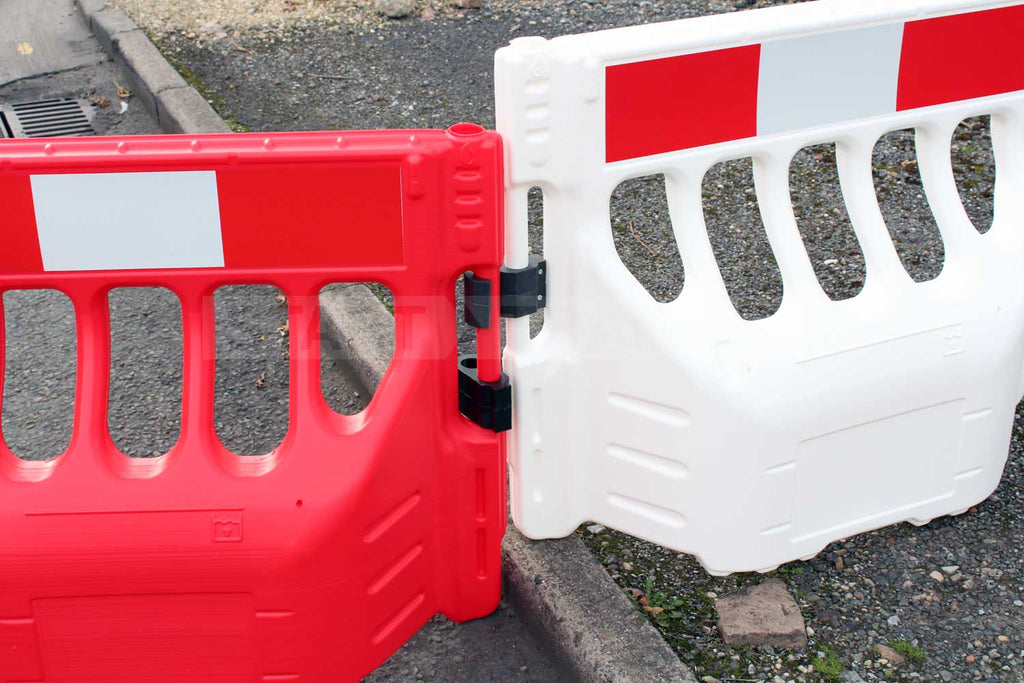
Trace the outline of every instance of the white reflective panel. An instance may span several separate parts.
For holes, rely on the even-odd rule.
[[[903,23],[891,23],[864,29],[831,32],[800,38],[765,42],[761,49],[758,94],[757,131],[760,136],[895,112],[903,29]]]
[[[222,267],[224,262],[216,174],[212,171],[164,172],[34,175],[31,180],[37,227],[44,269],[48,271],[63,271]]]

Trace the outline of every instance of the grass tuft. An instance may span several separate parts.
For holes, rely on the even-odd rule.
[[[812,662],[814,669],[820,676],[822,680],[828,683],[840,683],[840,676],[844,668],[843,663],[831,648],[824,646],[819,654]]]
[[[911,641],[904,639],[897,639],[890,642],[890,646],[897,652],[905,657],[908,661],[917,662],[923,661],[926,657],[926,653],[924,649],[915,644]]]

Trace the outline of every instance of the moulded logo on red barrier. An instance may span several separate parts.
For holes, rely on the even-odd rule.
[[[243,540],[242,512],[234,512],[232,513],[214,513],[212,520],[213,541],[217,542],[239,542]]]

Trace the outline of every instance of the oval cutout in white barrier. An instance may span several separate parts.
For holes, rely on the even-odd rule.
[[[790,164],[790,189],[794,211],[799,229],[819,283],[831,300],[838,301],[853,298],[863,289],[866,274],[863,253],[850,220],[839,182],[835,143],[808,146],[796,153]]]
[[[812,556],[834,540],[900,521],[919,522],[965,510],[989,495],[1001,478],[1024,365],[1024,68],[1015,53],[1024,24],[1024,4],[949,0],[922,5],[914,0],[841,0],[768,9],[516,44],[497,54],[497,123],[509,150],[507,264],[520,266],[527,256],[524,200],[530,186],[544,188],[548,300],[543,334],[531,340],[524,320],[507,322],[506,366],[514,384],[514,422],[509,451],[513,519],[530,538],[562,537],[588,519],[693,555],[712,573],[771,569],[784,562]],[[730,230],[730,222],[713,226],[702,203],[702,181],[713,166],[752,158],[753,196],[768,244],[751,258],[774,258],[783,291],[777,309],[748,321],[736,311],[710,230]],[[624,268],[609,233],[609,195],[622,181],[663,173],[672,225],[687,281],[678,298],[661,304]],[[834,144],[839,188],[857,248],[854,295],[829,297],[819,280],[820,232],[800,230],[790,190],[791,160],[806,146]],[[872,150],[884,134],[913,129],[914,167],[921,201],[933,216],[943,254],[933,277],[918,283],[903,265],[873,184]],[[962,120],[990,115],[996,173],[992,228],[981,235],[960,198],[949,145]],[[873,67],[861,74],[871,97],[829,100],[829,111],[794,108],[789,119],[773,104],[778,83],[802,83],[789,56],[795,49],[807,60],[836,64],[870,53]],[[882,466],[889,473],[884,482],[869,474]]]

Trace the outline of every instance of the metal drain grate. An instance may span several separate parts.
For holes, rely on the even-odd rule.
[[[0,105],[0,137],[29,138],[75,136],[87,136],[96,134],[92,124],[94,108],[88,101],[72,99],[51,99],[39,101]]]

